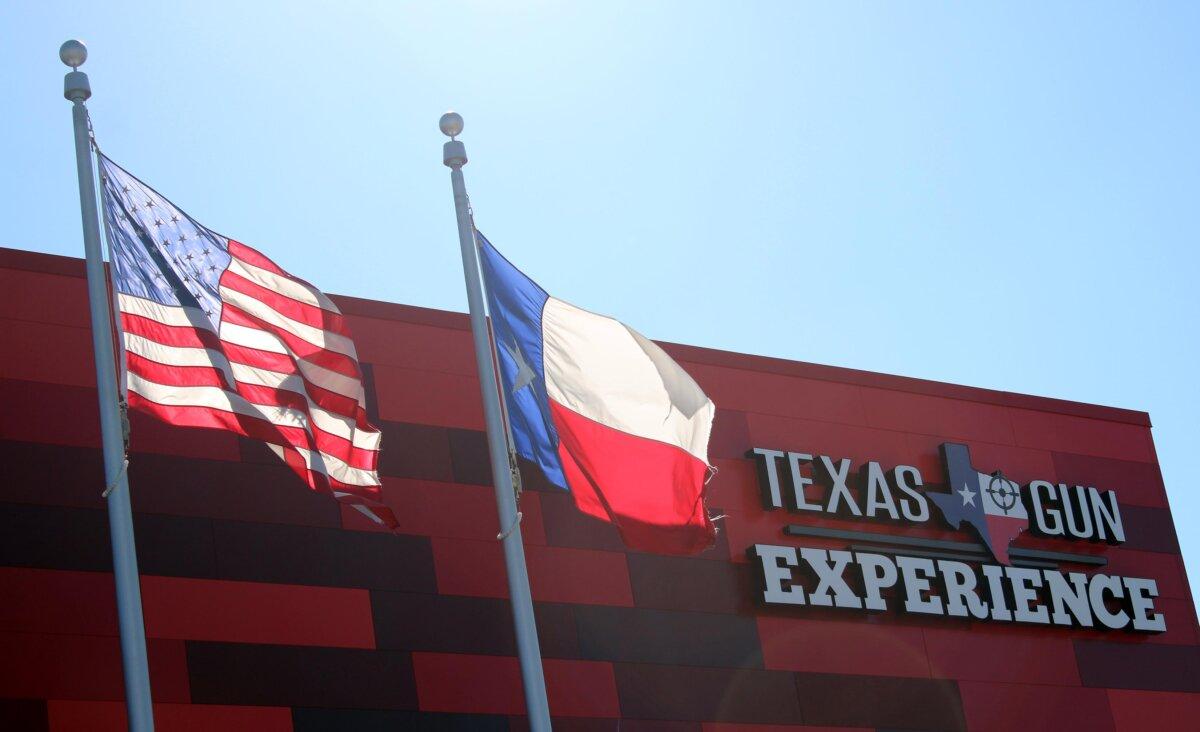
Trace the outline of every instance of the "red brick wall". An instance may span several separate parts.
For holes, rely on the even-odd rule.
[[[1191,729],[1200,715],[1200,637],[1145,414],[820,366],[667,345],[719,406],[710,456],[719,467],[709,505],[725,515],[718,546],[696,559],[625,552],[611,528],[578,514],[567,497],[527,475],[523,529],[552,711],[561,730],[637,730],[844,729],[1096,730]],[[522,729],[523,706],[466,316],[340,297],[368,371],[373,416],[385,433],[381,472],[404,535],[382,534],[326,497],[310,494],[265,448],[230,434],[170,427],[134,414],[130,473],[158,729],[378,729],[411,726]],[[758,607],[744,550],[752,542],[785,543],[779,529],[796,516],[763,512],[748,447],[763,446],[915,465],[928,477],[939,475],[938,444],[948,440],[968,443],[978,466],[1003,467],[1012,478],[1091,483],[1118,491],[1129,541],[1105,552],[1113,572],[1157,579],[1169,631],[1152,636],[790,608],[786,611]],[[80,261],[0,249],[0,579],[0,729],[120,730],[124,714],[85,291]],[[963,539],[930,523],[914,534]]]

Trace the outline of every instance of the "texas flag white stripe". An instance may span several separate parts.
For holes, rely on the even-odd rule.
[[[543,354],[548,397],[582,416],[632,436],[654,440],[681,448],[707,464],[707,448],[715,407],[693,379],[655,344],[613,318],[592,313],[550,296],[542,310]]]

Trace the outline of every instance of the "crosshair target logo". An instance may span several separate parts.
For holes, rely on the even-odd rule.
[[[1019,499],[1019,492],[1013,482],[1005,479],[1001,471],[997,471],[991,478],[986,492],[993,504],[1002,510],[1006,515],[1017,506]]]

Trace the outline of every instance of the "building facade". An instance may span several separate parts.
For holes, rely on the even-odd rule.
[[[1200,644],[1194,607],[1145,413],[663,343],[717,404],[708,505],[720,518],[718,544],[695,558],[627,552],[612,527],[577,513],[569,497],[526,471],[522,524],[552,714],[559,730],[1124,730],[1200,728]],[[384,433],[380,473],[403,533],[383,534],[356,512],[310,491],[265,447],[229,433],[172,427],[132,413],[130,476],[156,717],[159,730],[524,729],[523,702],[467,317],[461,314],[339,297],[364,364],[372,418]],[[0,248],[0,465],[0,729],[102,730],[124,728],[123,696],[85,284],[80,260]]]

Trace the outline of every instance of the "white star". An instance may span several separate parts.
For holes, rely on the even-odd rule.
[[[976,494],[968,489],[968,485],[964,484],[961,490],[957,491],[962,497],[964,506],[969,505],[967,504],[974,506],[974,499]]]
[[[526,386],[530,384],[536,378],[536,374],[529,365],[519,347],[514,344],[512,345],[501,341],[501,344],[516,364],[518,369],[515,377],[513,391],[514,395]]]

